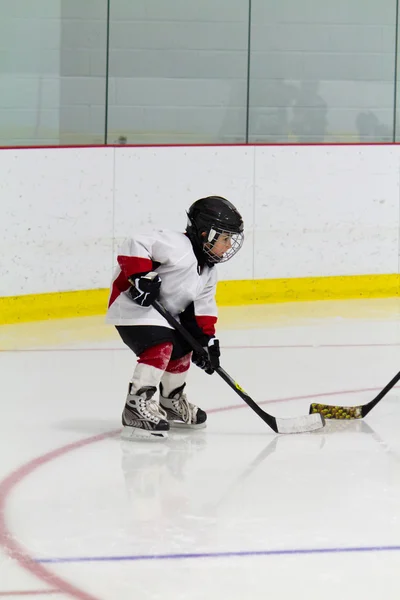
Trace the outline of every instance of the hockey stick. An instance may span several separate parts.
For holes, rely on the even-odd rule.
[[[294,418],[276,418],[260,408],[252,399],[228,374],[222,367],[218,367],[216,371],[221,378],[241,397],[254,412],[277,433],[298,433],[315,431],[324,427],[325,421],[323,416],[318,413]],[[189,344],[194,351],[208,358],[208,354],[198,341],[165,309],[159,301],[155,300],[152,305],[167,321]]]
[[[351,407],[313,403],[310,406],[309,414],[314,414],[318,413],[329,419],[362,419],[377,405],[396,384],[400,379],[400,371],[393,378],[382,390],[376,397],[366,404]]]

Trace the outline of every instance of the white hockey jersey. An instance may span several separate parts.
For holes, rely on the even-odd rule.
[[[194,311],[197,323],[204,333],[212,336],[215,332],[215,324],[217,320],[217,308],[215,298],[217,278],[217,269],[206,266],[199,272],[197,260],[190,241],[184,233],[162,230],[158,230],[151,234],[141,234],[125,241],[117,257],[118,267],[115,272],[111,287],[106,322],[116,325],[157,325],[171,328],[165,319],[152,307],[142,307],[135,303],[126,292],[130,286],[127,278],[135,274],[156,270],[161,279],[160,302],[176,317],[194,301]]]

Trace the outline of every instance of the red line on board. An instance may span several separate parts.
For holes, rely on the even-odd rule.
[[[81,149],[136,148],[187,148],[218,147],[222,148],[243,147],[249,148],[254,147],[330,147],[334,146],[345,147],[391,146],[399,145],[399,142],[332,142],[320,143],[316,142],[302,143],[293,142],[285,143],[272,143],[255,142],[247,143],[243,142],[234,144],[214,143],[200,143],[188,144],[183,143],[167,144],[109,144],[75,145],[54,145],[32,146],[0,146],[0,150],[40,150],[55,149],[59,150],[68,149]]]

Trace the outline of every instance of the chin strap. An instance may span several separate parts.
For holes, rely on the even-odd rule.
[[[193,241],[192,236],[190,236],[186,231],[185,234],[188,238],[190,241],[195,255],[198,263],[198,270],[200,275],[201,269],[207,264],[209,267],[214,266],[207,262],[207,257],[204,252],[201,243],[197,242],[198,241]]]

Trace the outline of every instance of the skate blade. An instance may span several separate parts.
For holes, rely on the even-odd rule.
[[[182,421],[168,421],[170,428],[179,429],[186,429],[186,430],[190,429],[194,430],[207,428],[205,427],[207,426],[206,422],[199,424],[188,424]]]
[[[155,441],[164,439],[168,438],[168,431],[156,431],[144,430],[139,428],[127,427],[123,427],[120,437],[124,440],[128,441],[149,440]]]

